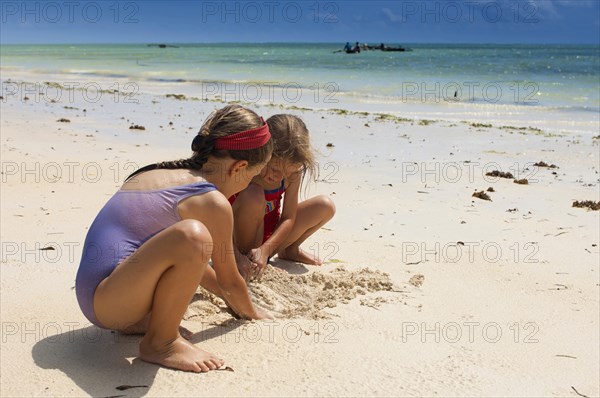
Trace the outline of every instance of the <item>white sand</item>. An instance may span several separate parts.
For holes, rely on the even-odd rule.
[[[599,308],[599,212],[570,207],[574,200],[598,200],[599,140],[592,137],[598,126],[586,120],[584,129],[574,121],[572,131],[563,131],[567,118],[553,130],[539,113],[531,122],[517,124],[508,116],[451,118],[428,125],[380,120],[375,115],[338,114],[321,111],[288,111],[304,117],[320,155],[320,182],[310,187],[310,194],[330,194],[338,208],[336,217],[304,245],[331,261],[321,268],[275,262],[292,274],[290,281],[317,271],[326,275],[286,293],[271,281],[258,289],[255,299],[264,302],[273,291],[272,305],[278,316],[275,323],[238,322],[212,304],[192,303],[184,325],[195,333],[193,342],[223,357],[234,370],[197,375],[160,368],[136,359],[139,337],[122,336],[90,326],[78,308],[73,287],[86,230],[101,207],[135,165],[187,156],[190,141],[205,117],[222,103],[167,99],[152,86],[138,96],[139,104],[126,104],[105,93],[97,103],[86,103],[80,95],[54,103],[10,97],[0,102],[2,155],[1,226],[2,255],[0,292],[2,333],[0,395],[5,396],[474,396],[577,396],[574,390],[591,397],[600,395]],[[364,268],[387,273],[396,291],[378,289],[344,297],[356,287],[346,286],[327,299],[336,306],[321,308],[323,316],[302,312],[287,316],[281,308],[293,305],[291,291],[302,305],[313,303],[320,285],[329,288]],[[496,168],[530,180],[527,186],[483,175]],[[493,187],[491,202],[470,197],[473,192]],[[277,107],[252,106],[265,117],[284,110]],[[497,129],[502,125],[541,127],[545,131]],[[533,168],[532,164],[540,160],[558,165],[558,169]],[[474,128],[469,123],[493,120],[493,128]],[[148,386],[119,392],[116,385]],[[146,131],[128,130],[131,124],[145,125]],[[345,274],[338,277],[334,270],[342,266]],[[176,86],[161,93],[180,93]],[[39,251],[51,245],[56,251]],[[41,83],[52,77],[36,77]]]

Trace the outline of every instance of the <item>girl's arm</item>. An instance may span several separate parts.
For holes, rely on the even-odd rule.
[[[255,319],[263,319],[271,317],[264,311],[254,307],[250,299],[246,283],[238,271],[234,256],[234,250],[232,241],[233,231],[233,214],[230,204],[224,196],[216,191],[191,197],[181,202],[178,208],[181,218],[187,218],[199,220],[206,226],[212,236],[212,260],[218,286],[227,304],[242,318]]]
[[[283,208],[280,220],[271,236],[262,245],[259,249],[259,254],[260,258],[257,262],[260,268],[259,273],[263,271],[269,257],[276,253],[277,251],[286,240],[294,225],[298,204],[299,192],[302,176],[301,172],[297,172],[289,177],[290,184],[285,190],[283,202]]]

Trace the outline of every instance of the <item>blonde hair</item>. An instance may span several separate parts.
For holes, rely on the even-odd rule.
[[[272,156],[298,164],[302,164],[302,173],[303,177],[307,174],[314,177],[316,170],[316,163],[314,154],[310,144],[309,132],[304,122],[299,117],[288,114],[278,114],[272,116],[266,121],[269,127],[273,142],[273,151]]]

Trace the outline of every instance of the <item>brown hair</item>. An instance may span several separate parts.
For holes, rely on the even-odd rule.
[[[273,142],[273,156],[285,160],[302,165],[304,177],[307,173],[311,176],[315,175],[316,167],[315,157],[310,144],[309,133],[305,124],[299,117],[288,114],[279,114],[271,116],[267,121]]]
[[[216,139],[240,132],[260,127],[263,123],[261,118],[253,111],[239,105],[229,105],[214,112],[207,118],[194,139],[191,146],[193,153],[190,158],[171,161],[165,161],[149,165],[137,170],[129,176],[127,180],[142,172],[157,169],[193,169],[200,170],[208,160],[210,155],[220,158],[229,157],[236,160],[247,160],[250,167],[264,162],[272,152],[273,142],[272,138],[263,147],[247,150],[218,150],[214,149]]]

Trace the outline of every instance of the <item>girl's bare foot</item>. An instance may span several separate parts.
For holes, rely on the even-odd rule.
[[[305,264],[314,265],[323,265],[322,261],[317,257],[309,254],[299,248],[294,248],[288,247],[278,252],[278,257],[284,260],[293,261]]]
[[[147,332],[149,323],[149,316],[147,316],[137,323],[129,326],[119,332],[127,335],[131,335],[144,334]],[[179,332],[182,337],[187,340],[191,339],[193,333],[188,329],[182,326],[179,326]]]
[[[197,347],[181,337],[176,338],[174,341],[166,343],[156,343],[146,336],[140,344],[140,358],[146,362],[155,363],[170,368],[186,371],[199,373],[217,369],[224,365],[224,361],[209,353]]]

